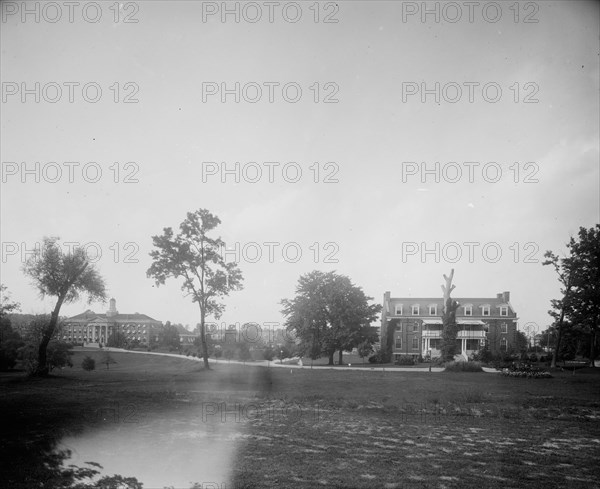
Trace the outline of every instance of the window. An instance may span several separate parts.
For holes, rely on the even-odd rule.
[[[412,331],[414,332],[418,332],[419,328],[419,326],[417,322],[413,323]]]
[[[483,305],[482,308],[482,316],[489,316],[490,314],[490,306],[488,305]]]
[[[419,344],[418,346],[419,341],[418,337],[413,337],[412,340],[412,349],[417,349],[419,348]]]
[[[395,340],[395,348],[397,349],[401,349],[402,347],[402,338],[400,337],[396,337]]]
[[[501,333],[505,333],[509,332],[507,330],[507,325],[506,323],[502,323],[501,326]]]
[[[402,308],[403,308],[402,304],[400,304],[395,306],[395,315],[402,315]]]
[[[472,316],[472,305],[465,305],[464,308],[464,315],[467,316]]]
[[[437,316],[437,305],[430,305],[429,308],[429,315],[435,316],[436,314]]]
[[[419,315],[419,305],[417,304],[412,306],[412,315]]]
[[[500,344],[500,350],[504,352],[508,351],[507,350],[507,342],[506,338],[502,338]]]
[[[500,306],[500,316],[508,316],[508,306]]]

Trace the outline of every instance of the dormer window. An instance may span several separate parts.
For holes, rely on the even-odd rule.
[[[419,315],[419,305],[417,304],[412,306],[412,315]]]
[[[437,314],[437,305],[435,304],[431,305],[430,304],[428,308],[429,310],[429,315],[434,316],[438,315]]]
[[[483,305],[482,307],[481,305],[482,311],[482,316],[490,316],[490,306],[488,305]]]
[[[464,311],[464,315],[467,316],[472,316],[472,305],[466,305],[463,307]]]
[[[508,306],[504,305],[500,306],[500,316],[508,316]]]
[[[402,304],[397,304],[395,307],[395,315],[402,315],[403,311],[402,313],[403,308]]]

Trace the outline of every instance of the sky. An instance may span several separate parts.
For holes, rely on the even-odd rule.
[[[51,312],[53,298],[42,299],[20,269],[28,252],[47,235],[86,245],[121,313],[144,313],[158,320],[196,326],[200,313],[174,278],[158,288],[147,276],[153,239],[165,227],[177,228],[189,212],[205,207],[223,221],[215,231],[229,246],[228,262],[237,258],[244,277],[244,289],[225,298],[226,310],[219,323],[282,323],[280,300],[293,297],[299,276],[314,270],[335,271],[348,276],[379,304],[387,290],[394,297],[440,297],[444,274],[455,268],[455,297],[491,297],[508,290],[521,327],[533,323],[540,331],[548,325],[550,300],[561,296],[555,272],[541,264],[546,250],[564,254],[569,237],[600,222],[599,129],[599,3],[590,1],[482,3],[471,12],[465,2],[425,4],[432,13],[422,13],[422,2],[359,1],[282,3],[270,13],[268,3],[146,1],[81,3],[71,13],[62,1],[51,8],[37,2],[2,3],[1,44],[2,97],[1,132],[1,279],[25,313]],[[72,316],[89,308],[102,313],[109,304],[78,302],[61,307],[61,315]]]

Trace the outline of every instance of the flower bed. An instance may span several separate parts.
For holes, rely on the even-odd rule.
[[[526,364],[514,364],[507,368],[502,369],[502,375],[510,377],[531,378],[552,378],[552,375],[548,372],[542,369]]]

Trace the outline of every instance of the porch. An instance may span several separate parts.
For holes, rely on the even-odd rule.
[[[457,352],[466,359],[484,346],[486,339],[487,326],[484,322],[477,320],[459,320],[456,321],[459,328],[456,341],[457,345]],[[422,354],[425,356],[429,354],[434,358],[441,356],[442,328],[442,324],[441,320],[423,320],[422,335]]]

